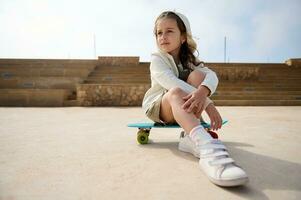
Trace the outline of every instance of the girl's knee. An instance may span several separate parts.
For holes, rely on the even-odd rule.
[[[198,87],[204,80],[206,75],[202,72],[198,70],[195,70],[191,72],[187,80],[187,84],[188,82],[189,84],[195,86],[193,87]]]
[[[168,92],[168,98],[170,101],[176,98],[182,97],[186,94],[185,91],[184,92],[181,88],[177,87],[173,87],[175,88],[171,88]]]

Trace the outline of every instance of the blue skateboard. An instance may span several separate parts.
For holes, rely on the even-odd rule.
[[[140,144],[146,144],[148,143],[148,139],[150,132],[151,129],[154,128],[182,128],[177,124],[166,124],[150,122],[145,122],[141,123],[131,123],[126,126],[131,127],[138,128],[137,137],[137,142]],[[217,139],[218,137],[217,133],[211,130],[210,129],[210,124],[205,122],[200,122],[200,123],[207,131],[212,137]],[[226,124],[229,121],[227,120],[223,120],[222,125]]]

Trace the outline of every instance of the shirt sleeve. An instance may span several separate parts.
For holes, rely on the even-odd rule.
[[[152,55],[152,58],[150,66],[151,77],[157,81],[161,86],[167,90],[172,89],[170,88],[178,87],[182,89],[184,91],[189,94],[196,90],[196,88],[185,82],[179,79],[174,73],[171,68],[168,67],[168,65],[163,59],[156,55]],[[205,104],[205,108],[206,106],[213,102],[207,97]]]
[[[196,69],[204,73],[205,73],[205,78],[201,85],[203,85],[207,87],[210,91],[209,97],[210,96],[215,92],[218,85],[218,83],[219,81],[217,76],[215,72],[211,70],[207,67],[197,67]]]

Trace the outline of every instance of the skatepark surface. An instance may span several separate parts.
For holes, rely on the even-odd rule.
[[[148,121],[140,107],[79,107],[45,108],[0,107],[0,200],[41,200],[98,199],[105,200],[125,199],[162,200],[185,199],[189,200],[200,199],[286,199],[301,199],[301,106],[291,107],[218,107],[221,115],[229,121],[222,129],[218,131],[220,138],[228,148],[231,156],[248,174],[250,181],[244,186],[232,188],[222,188],[211,183],[198,166],[198,159],[177,149],[178,140],[181,129],[152,129],[150,135],[150,143],[146,145],[139,145],[136,140],[137,129],[126,127],[128,123]]]

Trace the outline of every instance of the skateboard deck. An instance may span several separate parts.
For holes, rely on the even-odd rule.
[[[137,137],[137,142],[140,144],[146,144],[148,143],[148,139],[150,132],[151,129],[154,128],[182,128],[177,124],[165,124],[150,122],[142,122],[140,123],[131,123],[126,126],[129,126],[127,127],[138,128]],[[218,137],[217,133],[211,130],[210,129],[210,124],[205,122],[200,122],[200,126],[201,124],[213,138],[218,138]],[[222,125],[226,124],[229,121],[227,120],[223,120]]]

